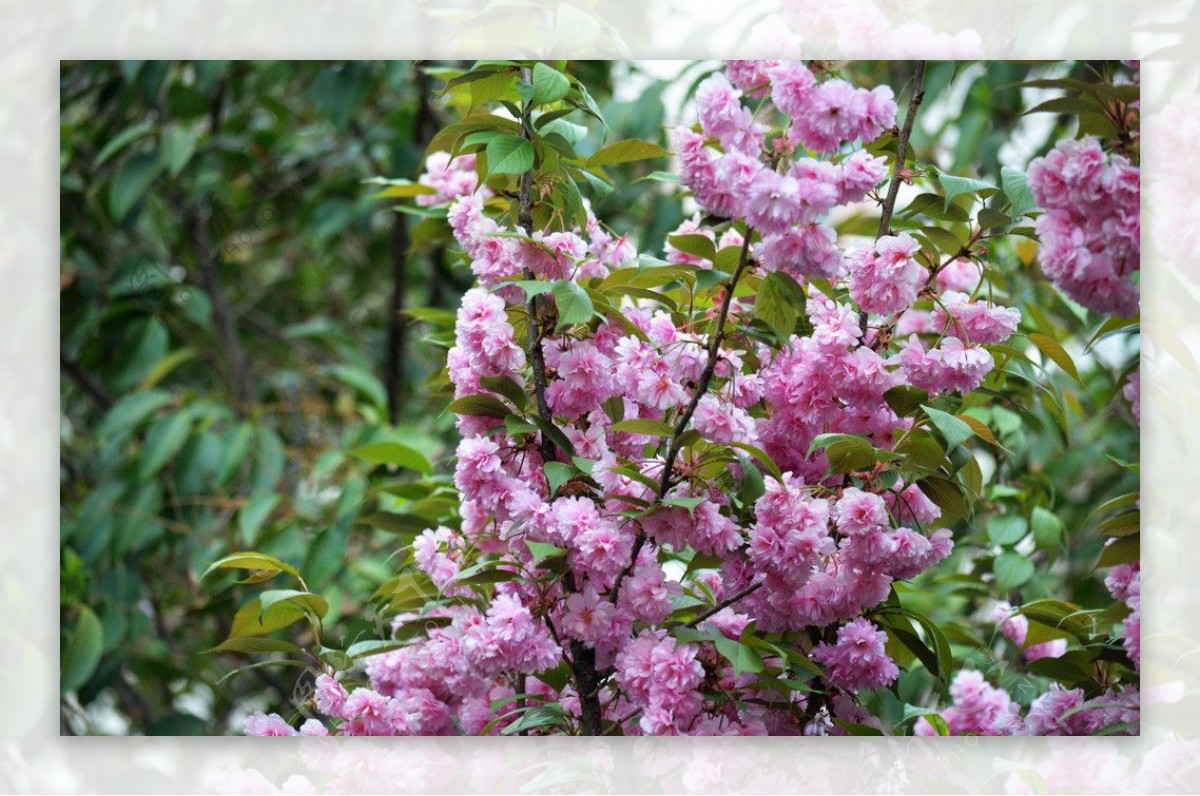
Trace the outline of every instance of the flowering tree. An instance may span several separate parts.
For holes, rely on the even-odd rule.
[[[438,134],[419,182],[393,181],[384,194],[417,200],[409,211],[448,225],[477,280],[457,310],[446,365],[460,434],[451,483],[410,447],[391,441],[354,451],[360,458],[425,474],[389,487],[395,500],[376,520],[415,536],[398,575],[375,592],[387,633],[337,650],[320,644],[326,600],[304,588],[264,592],[240,611],[226,649],[297,654],[300,648],[266,634],[307,618],[313,629],[314,688],[301,699],[301,734],[1016,734],[1137,732],[1138,587],[1135,493],[1099,507],[1115,540],[1099,554],[1116,606],[1096,612],[1059,599],[1019,600],[1037,565],[1022,540],[1059,544],[1063,523],[1007,470],[1005,438],[1035,400],[1062,423],[1069,409],[1047,366],[1079,379],[1075,362],[1038,315],[1030,322],[1017,307],[1017,287],[1000,263],[1040,236],[1044,271],[1084,312],[1117,313],[1098,333],[1130,332],[1137,309],[1138,223],[1135,85],[1060,80],[1108,116],[1102,136],[1064,142],[1024,172],[1005,168],[1001,187],[916,162],[911,145],[928,67],[914,63],[903,117],[890,86],[858,87],[817,61],[733,61],[694,91],[698,124],[674,130],[671,154],[646,141],[623,140],[581,155],[585,129],[567,116],[602,117],[585,86],[560,64],[503,61],[440,75],[469,98],[468,113]],[[612,190],[607,167],[672,154],[679,176],[657,171],[649,179],[688,192],[699,212],[671,235],[661,259],[603,224],[586,198]],[[994,627],[1020,651],[1036,693],[1014,696],[955,650],[991,651],[976,629],[932,618],[920,595],[956,577],[991,596],[974,624]],[[209,568],[251,570],[254,583],[297,570],[265,553],[236,553]],[[843,250],[831,219],[864,207],[879,207],[857,244]],[[296,734],[292,720],[258,713],[246,723],[250,735]],[[956,542],[986,526],[985,552],[955,561]],[[898,207],[904,185],[926,188]]]

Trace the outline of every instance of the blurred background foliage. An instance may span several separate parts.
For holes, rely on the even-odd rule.
[[[394,62],[63,62],[61,65],[61,523],[62,733],[218,734],[234,731],[250,709],[287,711],[298,670],[257,665],[236,677],[221,678],[251,660],[241,653],[213,653],[254,586],[199,581],[209,563],[235,550],[256,549],[292,563],[331,606],[323,624],[337,644],[381,635],[367,606],[370,594],[397,573],[404,529],[373,527],[370,513],[404,491],[386,467],[345,452],[375,442],[398,441],[429,458],[448,485],[454,426],[439,377],[447,322],[472,276],[437,215],[400,211],[371,180],[418,176],[428,142],[470,104],[436,76],[470,64]],[[1042,333],[1074,355],[1079,380],[1043,357],[1043,367],[1014,362],[989,385],[1012,400],[973,410],[1010,453],[977,453],[983,510],[958,526],[959,549],[951,563],[914,586],[913,597],[927,613],[960,629],[948,634],[960,660],[992,643],[965,619],[987,599],[1055,597],[1102,609],[1113,602],[1093,572],[1102,542],[1091,513],[1101,501],[1136,489],[1137,432],[1118,393],[1137,356],[1136,326],[1101,328],[1104,320],[1067,301],[1039,274],[1034,241],[1006,235],[989,254],[993,290],[1023,310],[1022,332]],[[1025,113],[1054,93],[1016,85],[1033,77],[1099,79],[1093,63],[931,63],[915,146],[916,162],[1000,185],[1002,165],[1020,168],[1089,121],[1075,112]],[[589,123],[581,153],[626,137],[667,144],[667,127],[688,117],[690,95],[716,62],[582,62],[566,66],[596,98],[609,128]],[[589,196],[598,217],[651,253],[692,210],[650,164],[614,166],[615,192]],[[914,69],[906,62],[855,62],[830,66],[863,84],[888,83],[901,94]],[[1033,564],[1027,577],[1001,590],[991,577],[994,560],[1008,551]],[[453,511],[453,496],[441,488],[407,508],[433,522]],[[840,233],[872,234],[878,213],[867,207],[838,221]],[[988,532],[989,520],[1003,511],[1026,519],[1025,533]],[[932,687],[916,670],[905,685],[914,703]],[[310,644],[299,624],[287,632]]]

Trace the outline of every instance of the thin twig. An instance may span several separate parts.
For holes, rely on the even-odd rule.
[[[114,397],[102,383],[82,367],[79,363],[60,351],[60,367],[69,377],[105,411],[111,408],[115,401]]]
[[[918,61],[914,78],[913,92],[899,138],[896,157],[893,166],[893,170],[887,193],[882,205],[880,222],[876,236],[876,240],[890,232],[890,226],[904,169],[917,111],[923,100],[923,88],[926,66],[926,61]],[[865,342],[868,325],[868,312],[862,311],[860,317],[860,329]]]
[[[926,65],[926,61],[918,61],[914,78],[913,94],[899,138],[896,158],[890,184],[881,211],[881,217],[876,239],[888,234],[897,197],[917,112],[923,100],[923,87]]]
[[[761,580],[746,587],[707,610],[703,612],[693,619],[685,624],[685,627],[693,628],[698,626],[702,622],[742,599],[757,590],[764,584]]]
[[[659,501],[664,499],[671,486],[671,474],[680,449],[679,440],[684,433],[700,401],[707,392],[720,356],[720,348],[725,336],[725,327],[733,296],[742,274],[750,261],[749,255],[751,235],[748,229],[736,268],[730,279],[717,316],[715,328],[709,343],[707,362],[689,402],[677,419],[668,447],[663,466],[663,473],[658,486],[657,497]],[[618,573],[609,596],[614,605],[618,599],[622,582],[631,574],[646,540],[644,532],[639,530],[632,546],[629,564]]]

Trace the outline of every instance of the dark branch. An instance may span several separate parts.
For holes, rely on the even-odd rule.
[[[923,88],[926,66],[926,61],[918,61],[914,78],[913,94],[899,138],[897,152],[890,184],[881,211],[880,223],[876,238],[888,235],[900,184],[917,112],[923,100]]]
[[[104,385],[89,373],[77,362],[69,357],[65,353],[60,351],[60,367],[70,378],[104,410],[111,408],[114,403],[114,398]]]
[[[742,274],[749,263],[751,232],[747,230],[736,268],[728,283],[717,318],[715,328],[709,343],[707,362],[689,402],[677,419],[664,461],[663,472],[658,488],[658,500],[662,500],[671,487],[671,475],[680,447],[679,440],[687,428],[700,400],[707,392],[720,356],[720,347],[725,337],[725,326],[735,290]],[[631,574],[645,542],[645,533],[639,530],[632,547],[629,564],[616,576],[610,595],[611,601],[615,604],[618,598],[623,580]]]

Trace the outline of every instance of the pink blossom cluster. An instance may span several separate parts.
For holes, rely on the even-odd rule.
[[[1140,170],[1121,154],[1106,155],[1097,139],[1091,137],[1059,143],[1049,154],[1030,163],[1027,183],[1040,207],[1046,211],[1035,224],[1042,243],[1041,264],[1049,278],[1071,298],[1093,311],[1128,317],[1138,312],[1139,290],[1133,276],[1140,270]]]
[[[991,614],[991,620],[999,623],[1001,633],[1020,649],[1022,656],[1030,662],[1044,658],[1057,658],[1066,653],[1068,644],[1065,639],[1058,638],[1026,646],[1029,625],[1028,618],[1022,614],[1014,613],[1012,606],[1007,603],[1002,602],[993,607]]]
[[[1057,684],[1035,699],[1024,714],[1005,690],[991,685],[977,669],[962,669],[949,686],[953,704],[939,711],[952,735],[1018,736],[1089,735],[1108,727],[1113,734],[1129,735],[1138,733],[1140,699],[1138,690],[1132,687],[1112,688],[1088,700],[1081,688],[1066,690]],[[924,717],[920,717],[914,727],[914,734],[921,736],[937,736],[937,729]]]
[[[887,633],[878,630],[869,620],[858,618],[838,628],[836,645],[823,642],[814,648],[811,655],[813,660],[826,666],[829,672],[828,679],[836,686],[848,691],[870,690],[885,686],[895,681],[899,674],[898,667],[885,652],[884,647],[887,641]]]
[[[1122,622],[1122,631],[1124,647],[1134,665],[1136,671],[1140,671],[1140,561],[1114,566],[1106,578],[1105,583],[1113,597],[1124,602],[1131,612]]]
[[[423,206],[434,206],[443,204],[458,197],[475,193],[478,189],[482,199],[491,195],[486,187],[480,188],[476,166],[476,158],[474,154],[466,154],[453,157],[448,153],[439,151],[430,154],[425,160],[425,171],[418,179],[419,184],[433,189],[432,193],[417,194],[416,203]]]
[[[1122,396],[1130,403],[1130,409],[1136,423],[1140,424],[1140,368],[1136,368],[1129,376],[1126,384],[1122,389]]]
[[[885,651],[886,633],[863,616],[889,599],[895,585],[946,559],[954,546],[950,529],[934,527],[942,513],[912,476],[883,481],[870,472],[831,476],[819,435],[851,433],[888,452],[915,422],[889,407],[885,392],[912,385],[933,394],[974,390],[994,364],[983,345],[1003,340],[1016,329],[1019,313],[972,298],[979,266],[955,261],[933,275],[916,259],[917,241],[902,232],[845,256],[824,217],[836,206],[860,200],[885,176],[885,162],[859,149],[823,159],[796,152],[799,144],[821,154],[876,135],[894,123],[895,106],[889,90],[864,91],[835,80],[820,81],[800,62],[743,62],[701,84],[697,96],[701,131],[675,131],[682,180],[708,215],[745,222],[746,231],[689,220],[676,233],[709,236],[717,248],[749,251],[747,270],[759,277],[779,271],[800,283],[811,332],[791,335],[778,350],[738,333],[712,343],[709,308],[673,313],[637,293],[610,307],[597,303],[587,323],[544,326],[530,351],[528,278],[569,291],[634,278],[637,255],[629,241],[604,228],[590,213],[584,226],[551,232],[509,229],[485,214],[482,190],[457,194],[447,219],[479,282],[460,304],[446,369],[462,409],[454,468],[462,527],[426,531],[412,545],[417,567],[439,593],[435,608],[402,619],[429,623],[409,644],[366,660],[367,685],[344,694],[329,677],[318,684],[317,708],[340,734],[497,733],[513,721],[518,694],[537,695],[581,719],[581,696],[559,678],[585,650],[603,676],[596,692],[604,719],[628,734],[766,734],[843,732],[835,720],[872,725],[855,694],[894,683],[900,670]],[[802,691],[744,701],[737,696],[753,681],[722,652],[752,624],[761,632],[812,630],[791,650],[823,666],[826,700],[810,704]],[[945,718],[962,731],[993,727],[1010,710],[984,683],[956,682],[956,702]],[[766,128],[742,102],[741,91],[769,98],[788,118],[782,140],[766,142]],[[744,502],[736,490],[758,457],[734,457],[734,451],[765,453],[781,472],[763,466],[761,496]],[[714,606],[695,635],[670,636],[663,626],[675,611]],[[900,351],[891,351],[885,328],[916,312],[925,314]],[[666,251],[671,270],[696,274],[715,265],[678,249]],[[685,428],[694,440],[666,464],[684,408],[695,405]],[[496,401],[533,422],[541,396],[557,430],[496,412]],[[560,291],[533,290],[535,310],[553,320]],[[729,326],[749,321],[754,297],[731,299]],[[483,607],[467,582],[478,573],[497,575]],[[263,717],[253,728],[280,730],[280,720]],[[783,660],[768,657],[765,663],[787,677]],[[680,561],[719,560],[681,571]],[[725,450],[717,471],[706,456]]]

